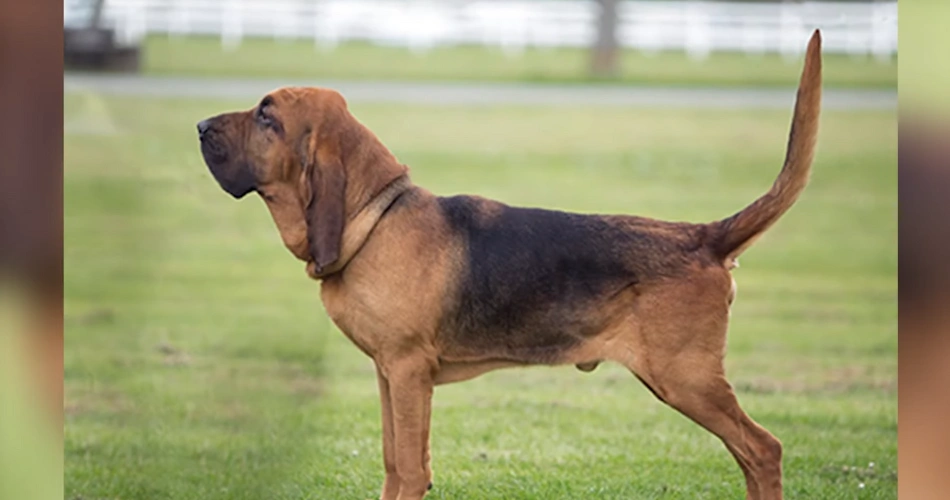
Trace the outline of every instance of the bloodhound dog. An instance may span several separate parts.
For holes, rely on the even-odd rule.
[[[384,475],[381,499],[418,500],[431,488],[429,434],[432,393],[435,385],[467,380],[494,369],[519,366],[572,364],[588,372],[604,360],[623,364],[661,400],[722,439],[745,475],[748,499],[781,499],[781,442],[742,411],[723,368],[728,318],[737,288],[730,272],[739,256],[792,206],[807,184],[817,138],[821,93],[821,34],[816,30],[809,43],[798,91],[784,165],[770,190],[738,213],[711,223],[670,222],[625,215],[591,215],[513,206],[476,196],[440,197],[410,182],[407,169],[374,135],[351,115],[341,94],[323,88],[280,88],[248,110],[218,115],[198,123],[201,152],[214,178],[227,193],[238,199],[253,191],[262,197],[288,250],[305,264],[307,275],[321,282],[321,299],[332,322],[375,363],[381,401]]]

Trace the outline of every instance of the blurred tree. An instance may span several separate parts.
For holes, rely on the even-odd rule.
[[[620,75],[620,45],[617,37],[618,15],[618,8],[619,0],[597,0],[600,11],[597,20],[597,37],[592,49],[591,70],[592,76],[599,78],[612,78]]]
[[[91,17],[89,25],[89,28],[94,29],[100,28],[105,0],[95,0]]]

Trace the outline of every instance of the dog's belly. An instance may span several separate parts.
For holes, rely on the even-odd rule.
[[[586,283],[587,289],[579,290],[573,285],[564,283],[560,293],[549,295],[543,292],[543,287],[518,290],[511,294],[501,290],[493,294],[480,294],[469,291],[463,292],[459,307],[448,321],[444,321],[439,337],[442,341],[442,352],[446,358],[462,360],[497,359],[530,364],[557,364],[571,361],[564,356],[630,314],[636,293],[634,283],[621,279],[609,279],[597,284]]]

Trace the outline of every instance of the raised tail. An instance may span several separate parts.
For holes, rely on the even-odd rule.
[[[797,96],[784,165],[769,191],[739,212],[727,218],[709,225],[707,244],[717,257],[727,262],[735,259],[784,214],[796,201],[808,182],[817,138],[821,96],[821,34],[817,29],[809,42]]]

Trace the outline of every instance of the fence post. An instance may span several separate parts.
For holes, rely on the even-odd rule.
[[[872,10],[871,28],[872,32],[871,51],[879,61],[886,62],[890,60],[893,52],[897,51],[894,43],[897,39],[895,25],[892,21],[896,16],[896,5],[887,3],[876,4]]]
[[[243,9],[242,0],[228,0],[225,8],[221,10],[221,46],[224,51],[233,51],[239,47],[243,36],[243,20],[242,11]]]
[[[690,1],[686,6],[686,37],[684,45],[687,54],[691,59],[698,60],[702,60],[707,58],[710,52],[709,30],[710,26],[710,19],[707,10],[707,2],[703,0]]]
[[[783,0],[780,7],[780,31],[779,50],[784,59],[788,62],[796,60],[802,51],[802,28],[803,24],[801,16],[801,4],[792,3],[786,0]]]
[[[188,34],[189,30],[189,20],[191,12],[189,8],[190,1],[186,0],[176,0],[172,5],[173,12],[171,18],[169,26],[168,34],[170,38],[176,38]]]
[[[323,0],[313,2],[312,6],[313,18],[312,29],[313,27],[314,48],[323,52],[329,52],[336,48],[338,44],[338,34],[335,25],[326,19],[333,19],[332,6],[332,1]]]

